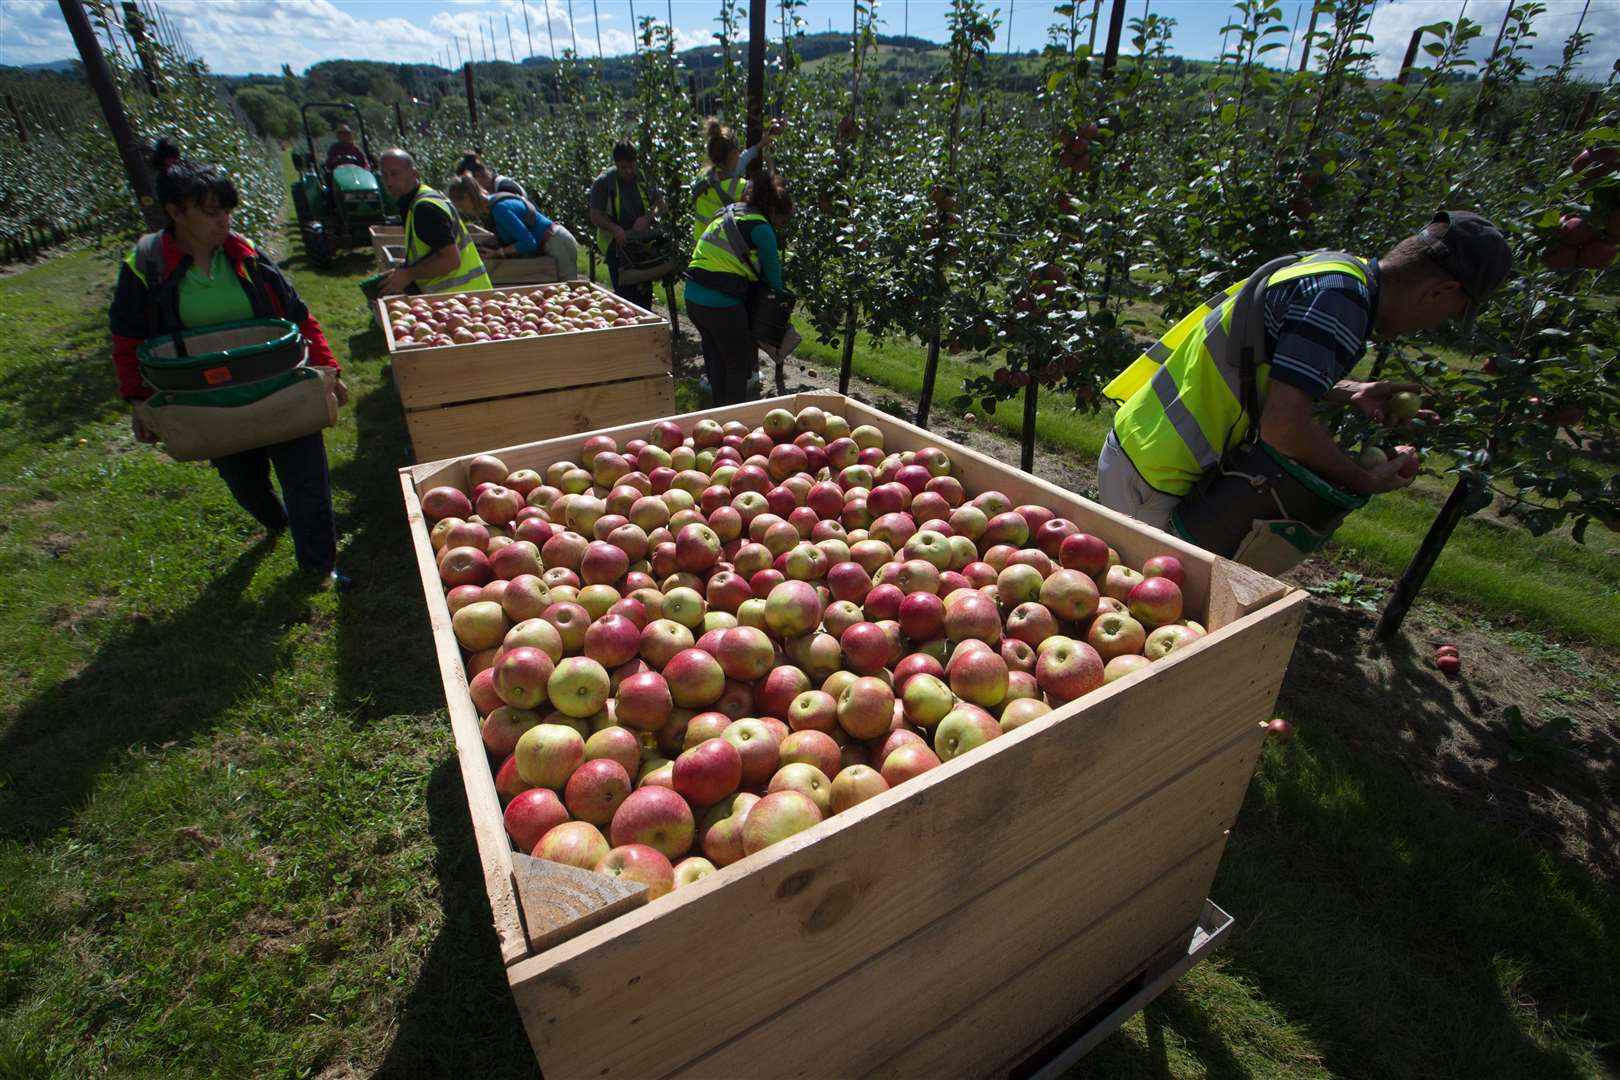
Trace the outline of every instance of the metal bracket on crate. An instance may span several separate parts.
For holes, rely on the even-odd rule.
[[[1101,1002],[1052,1042],[1009,1071],[1008,1076],[1020,1080],[1056,1080],[1105,1039],[1120,1029],[1130,1018],[1150,1004],[1184,974],[1222,944],[1232,928],[1235,919],[1207,898],[1184,955],[1154,977],[1150,975],[1141,985],[1133,987],[1133,980]]]

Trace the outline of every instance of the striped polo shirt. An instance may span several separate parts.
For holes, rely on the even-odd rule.
[[[1366,350],[1375,314],[1375,298],[1364,283],[1348,274],[1332,273],[1298,278],[1267,287],[1264,294],[1266,340],[1271,359],[1270,377],[1319,398],[1349,374]],[[1376,281],[1376,259],[1372,264]]]

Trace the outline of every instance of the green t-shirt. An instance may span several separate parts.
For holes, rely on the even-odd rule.
[[[247,320],[254,318],[251,301],[223,251],[215,249],[210,274],[205,274],[195,265],[188,267],[179,289],[179,312],[182,323],[188,330]]]

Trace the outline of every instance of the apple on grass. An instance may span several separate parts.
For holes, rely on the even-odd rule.
[[[612,817],[609,834],[615,846],[640,843],[653,847],[672,860],[683,857],[691,847],[695,825],[691,808],[682,796],[670,788],[659,786],[642,786],[633,791],[619,806]]]
[[[813,799],[799,790],[781,790],[768,794],[751,807],[743,824],[742,834],[744,854],[753,854],[767,847],[813,827],[823,819],[823,814]]]
[[[655,900],[673,890],[675,883],[674,869],[669,858],[659,851],[645,844],[633,843],[612,848],[596,865],[595,871],[647,886],[649,900]]]
[[[532,852],[541,839],[550,829],[569,820],[569,813],[553,791],[545,788],[530,788],[518,794],[509,802],[503,815],[503,822],[507,833],[518,849],[526,853]]]

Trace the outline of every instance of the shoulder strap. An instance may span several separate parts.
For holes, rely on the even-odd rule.
[[[163,280],[162,232],[153,232],[142,235],[135,245],[135,268],[150,290],[155,289]]]
[[[753,248],[736,219],[733,206],[726,206],[721,213],[722,226],[734,252],[739,259],[744,259]]]
[[[1260,406],[1257,383],[1258,359],[1265,351],[1264,292],[1271,276],[1278,271],[1301,260],[1300,253],[1277,258],[1265,264],[1250,276],[1233,300],[1232,317],[1227,340],[1227,363],[1235,366],[1239,374],[1241,406],[1251,420],[1243,443],[1253,442],[1259,438]]]

